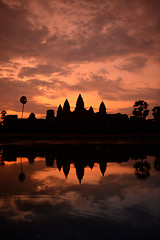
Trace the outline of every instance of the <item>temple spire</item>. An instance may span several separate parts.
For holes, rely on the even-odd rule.
[[[104,102],[102,101],[99,108],[99,112],[101,115],[105,115],[106,113],[106,108]]]
[[[57,116],[59,119],[62,115],[63,109],[62,111],[62,106],[60,104],[57,110]]]
[[[84,102],[82,97],[80,93],[77,99],[75,111],[83,111],[84,109]]]
[[[70,111],[70,105],[68,100],[66,99],[64,103],[63,110],[65,113],[71,112]]]

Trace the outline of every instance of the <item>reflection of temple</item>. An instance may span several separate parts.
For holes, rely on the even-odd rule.
[[[156,146],[146,145],[128,145],[126,149],[126,145],[107,145],[85,144],[75,145],[65,144],[63,145],[56,145],[36,147],[30,146],[4,146],[0,151],[0,157],[1,165],[4,165],[5,162],[16,161],[17,157],[22,160],[23,157],[28,158],[30,163],[34,163],[35,157],[45,157],[46,165],[48,167],[54,167],[56,166],[59,171],[63,171],[66,178],[68,177],[71,165],[72,164],[75,168],[76,173],[79,183],[81,183],[83,179],[85,172],[85,168],[88,167],[93,168],[94,164],[98,164],[101,172],[102,176],[104,176],[106,171],[108,162],[118,162],[116,163],[126,162],[130,159],[135,160],[139,160],[133,165],[135,169],[135,173],[138,178],[143,179],[147,178],[150,174],[150,167],[149,163],[145,160],[148,155],[152,155],[154,151],[156,158],[154,164],[155,169],[158,170],[160,169],[160,150]],[[20,181],[25,179],[24,173],[19,176]],[[22,168],[22,161],[21,164],[21,173],[23,173]]]
[[[64,161],[63,166],[63,171],[66,178],[67,178],[68,175],[70,170],[70,162],[68,161]]]
[[[77,161],[75,162],[76,174],[79,181],[80,184],[82,180],[84,175],[84,166],[83,161],[81,162]]]

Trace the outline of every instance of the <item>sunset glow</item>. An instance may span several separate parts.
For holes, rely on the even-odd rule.
[[[0,57],[0,87],[1,91],[0,100],[0,106],[1,110],[6,110],[8,114],[17,114],[21,117],[21,105],[19,100],[22,95],[26,96],[28,101],[25,107],[24,117],[28,117],[31,112],[34,112],[38,118],[45,117],[47,109],[53,109],[56,111],[59,104],[63,105],[66,98],[68,99],[71,107],[71,111],[74,110],[77,98],[80,92],[82,95],[87,109],[92,105],[95,111],[98,111],[100,103],[103,99],[108,113],[115,113],[119,112],[132,115],[132,107],[135,101],[141,99],[148,102],[151,118],[151,111],[154,106],[159,106],[160,98],[160,86],[159,82],[160,70],[160,13],[160,1],[154,0],[150,1],[144,0],[138,0],[132,1],[124,0],[120,1],[116,0],[104,0],[100,1],[96,0],[58,0],[39,0],[26,1],[16,0],[0,0],[0,48],[1,52]]]

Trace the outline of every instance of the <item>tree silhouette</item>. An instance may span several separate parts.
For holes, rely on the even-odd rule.
[[[22,104],[22,117],[20,118],[23,118],[24,105],[27,103],[27,98],[24,96],[23,95],[20,99],[20,101]]]
[[[28,118],[30,120],[35,120],[36,118],[34,113],[31,113]]]
[[[2,111],[1,112],[1,116],[2,122],[4,120],[7,112],[4,110]]]
[[[152,114],[155,120],[160,120],[160,107],[158,106],[154,107],[152,110]]]
[[[137,100],[133,106],[133,115],[137,118],[145,118],[147,117],[149,113],[148,106],[147,102],[143,101],[144,100],[139,100],[138,102]]]

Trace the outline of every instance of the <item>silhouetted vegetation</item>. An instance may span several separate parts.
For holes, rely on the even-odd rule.
[[[27,98],[24,96],[23,95],[20,99],[20,101],[22,104],[22,117],[20,118],[23,118],[24,106],[27,102]]]
[[[36,118],[34,113],[32,113],[30,114],[28,119],[33,120],[37,119]]]
[[[137,162],[136,162],[134,166],[135,168],[135,173],[137,177],[137,178],[141,179],[145,179],[150,176],[150,171],[149,173],[150,165],[147,161],[142,161],[144,160]]]
[[[7,113],[4,109],[2,112],[1,110],[1,116],[2,122],[4,120]]]
[[[0,132],[29,133],[76,133],[99,134],[137,134],[141,135],[146,134],[160,134],[160,107],[157,106],[152,109],[154,119],[146,119],[149,113],[148,107],[148,103],[142,100],[137,100],[133,106],[133,115],[129,118],[127,114],[123,114],[119,113],[113,114],[107,113],[105,105],[103,101],[100,104],[98,112],[94,112],[92,105],[88,110],[85,107],[84,101],[80,93],[76,102],[75,110],[71,111],[70,105],[68,100],[66,99],[63,106],[59,105],[56,117],[53,109],[48,109],[46,115],[46,119],[37,119],[34,113],[31,113],[27,119],[23,119],[19,119],[17,115],[6,115],[5,111],[0,112],[3,116],[3,126],[0,126]],[[22,118],[23,118],[24,104],[28,103],[27,102],[27,98],[23,96],[19,99],[22,104]]]
[[[160,121],[160,107],[157,106],[153,108],[152,111],[153,113],[152,114],[154,118],[156,121]]]
[[[141,117],[146,118],[148,116],[149,112],[148,108],[147,110],[148,106],[148,103],[142,100],[138,100],[140,101],[136,101],[134,105],[133,111],[133,115],[137,118],[143,118]]]

